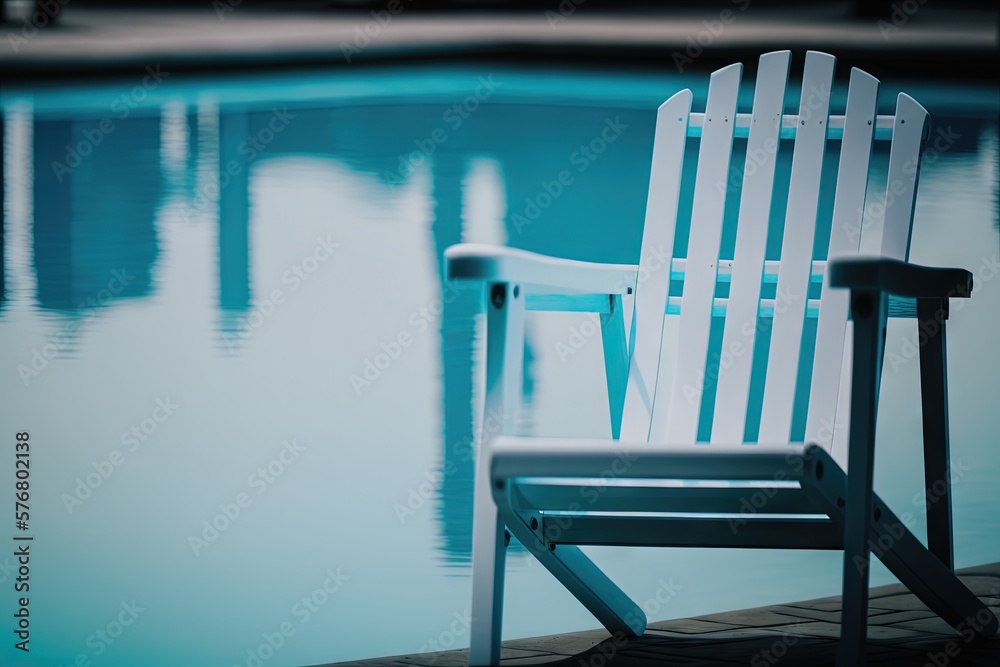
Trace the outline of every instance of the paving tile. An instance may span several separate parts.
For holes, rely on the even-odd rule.
[[[552,667],[557,667],[561,664],[571,664],[574,658],[568,658],[565,656],[551,654],[528,657],[512,658],[502,658],[504,666],[510,665],[514,666],[525,665],[548,665]]]
[[[945,637],[962,639],[961,635],[947,623],[939,617],[935,616],[925,618],[905,620],[892,624],[892,627],[904,629],[926,634],[940,635]]]
[[[976,596],[1000,595],[1000,578],[989,576],[961,576],[960,579]]]
[[[504,646],[514,649],[545,651],[557,654],[572,656],[585,651],[602,642],[610,639],[609,633],[602,629],[578,633],[519,639],[504,642]]]
[[[928,609],[923,609],[896,611],[891,611],[874,616],[869,616],[869,626],[876,625],[894,625],[904,621],[909,621],[930,618],[936,618],[936,614]]]
[[[740,610],[697,617],[691,620],[700,620],[749,627],[765,627],[775,625],[783,625],[789,623],[787,615],[775,613],[767,608],[760,609]]]
[[[727,623],[701,618],[694,618],[690,619],[679,619],[660,622],[649,625],[648,630],[660,630],[686,634],[696,634],[718,632],[716,631],[736,629],[741,626],[737,624]]]
[[[790,603],[783,606],[821,611],[840,612],[842,606],[839,598],[822,598],[820,599]]]
[[[877,605],[880,609],[884,609],[898,611],[904,611],[923,610],[933,614],[919,599],[914,596],[908,595],[902,595],[879,599]]]

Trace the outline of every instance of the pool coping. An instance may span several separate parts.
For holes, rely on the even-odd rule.
[[[778,48],[823,50],[836,54],[843,64],[861,66],[875,75],[903,71],[952,77],[992,78],[992,73],[980,72],[974,64],[997,55],[997,12],[926,9],[893,22],[849,18],[833,13],[827,4],[789,17],[780,7],[765,6],[743,14],[724,7],[687,8],[668,13],[605,12],[563,16],[552,12],[484,13],[398,13],[381,23],[368,12],[276,12],[242,6],[220,16],[208,5],[202,9],[125,11],[67,5],[55,27],[32,31],[29,26],[4,25],[6,47],[0,47],[0,73],[6,78],[70,78],[131,72],[157,66],[174,71],[350,66],[404,62],[449,61],[558,62],[614,67],[699,70]]]

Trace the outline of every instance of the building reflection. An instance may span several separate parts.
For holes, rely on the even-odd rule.
[[[74,314],[86,308],[100,307],[116,299],[148,296],[152,291],[153,267],[159,253],[153,215],[161,194],[159,117],[145,116],[113,121],[111,131],[97,119],[84,121],[35,118],[33,134],[33,256],[37,282],[37,301],[41,308]]]

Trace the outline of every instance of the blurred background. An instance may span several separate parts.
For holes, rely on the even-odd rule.
[[[467,646],[474,444],[482,436],[482,294],[443,280],[443,251],[454,242],[492,242],[588,261],[637,262],[641,238],[655,108],[684,87],[704,106],[709,72],[734,61],[745,64],[739,110],[749,111],[758,55],[787,47],[795,55],[784,105],[795,113],[804,52],[812,48],[838,56],[831,109],[842,114],[851,66],[880,77],[879,112],[891,114],[900,91],[913,96],[932,113],[932,138],[924,157],[910,257],[919,264],[963,266],[977,274],[974,299],[953,311],[949,334],[956,560],[960,567],[1000,560],[996,330],[1000,329],[998,170],[997,8],[989,4],[921,0],[821,2],[406,1],[338,2],[40,0],[4,3],[0,42],[3,214],[0,229],[0,430],[32,433],[33,637],[31,655],[0,646],[4,665],[306,665]],[[655,621],[839,593],[838,553],[590,549],[595,558]],[[586,314],[538,315],[529,317],[520,431],[542,435],[607,436],[610,432],[600,343]],[[893,322],[889,328],[875,471],[880,494],[923,533],[919,403],[912,322]],[[514,543],[511,548],[505,610],[505,638],[591,629],[597,622]],[[877,248],[888,153],[876,148],[870,175],[870,199],[862,213],[863,248]],[[777,260],[792,151],[782,142],[767,258]],[[824,168],[816,258],[824,258],[836,166],[836,150]],[[10,563],[0,559],[0,616],[14,613]],[[735,211],[729,206],[722,254],[733,252]],[[673,251],[686,252],[688,202]],[[656,595],[666,579],[681,587],[666,605]],[[754,367],[766,363],[767,336],[758,339]],[[11,498],[14,475],[3,474],[0,497]],[[726,201],[739,201],[739,179],[732,179]],[[714,328],[709,354],[719,353],[721,327]],[[564,170],[572,180],[556,192],[553,183]],[[878,568],[872,585],[892,581]]]

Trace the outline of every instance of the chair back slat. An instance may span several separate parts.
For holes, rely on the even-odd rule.
[[[758,440],[761,444],[789,442],[794,403],[816,223],[823,162],[826,145],[830,94],[836,58],[829,55],[810,51],[806,55],[799,109],[800,124],[796,135],[792,161],[776,298],[784,307],[776,310],[772,326]]]
[[[900,92],[897,98],[896,113],[886,181],[887,185],[882,231],[881,256],[907,261],[912,228],[912,219],[919,173],[920,155],[927,134],[929,117],[927,111],[910,96]]]
[[[856,68],[851,73],[845,114],[846,118],[840,156],[827,261],[857,255],[864,223],[863,216],[874,134],[877,99],[879,84],[877,79]],[[821,294],[815,348],[824,352],[814,356],[804,441],[817,443],[832,453],[835,432],[838,428],[837,413],[842,378],[844,344],[847,331],[849,296],[848,290],[829,289],[829,276],[825,275]],[[846,428],[846,422],[838,427]]]
[[[631,331],[632,346],[620,436],[623,440],[648,441],[657,378],[666,305],[670,280],[670,261],[658,259],[672,255],[679,200],[683,161],[692,97],[691,90],[682,90],[658,107],[651,169],[640,258],[640,279],[637,283]]]
[[[760,57],[748,137],[730,287],[721,350],[727,354],[728,366],[719,369],[711,435],[711,442],[734,444],[743,441],[765,256],[767,234],[782,120],[783,103],[791,55],[789,51],[767,53]]]
[[[677,346],[683,353],[676,358],[667,414],[666,438],[670,443],[685,444],[695,443],[696,438],[716,283],[725,203],[725,184],[728,179],[742,66],[735,64],[712,73],[710,82],[703,130],[699,149],[692,207],[691,232],[688,245]],[[723,184],[721,193],[715,184]]]

